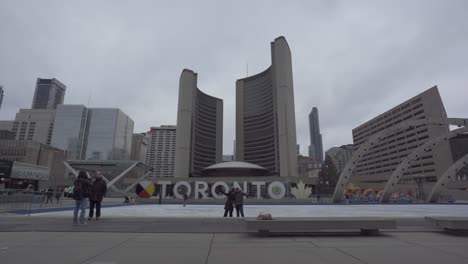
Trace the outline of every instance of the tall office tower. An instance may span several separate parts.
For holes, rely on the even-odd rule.
[[[333,147],[326,151],[326,156],[329,156],[331,159],[336,168],[338,173],[341,173],[349,160],[350,160],[354,151],[354,145],[350,144],[348,145],[343,145],[339,147]]]
[[[166,125],[158,127],[151,127],[149,133],[149,142],[147,150],[146,160],[146,164],[150,165],[153,169],[153,177],[174,177],[175,167],[176,145],[176,126]]]
[[[13,123],[12,131],[15,133],[15,140],[33,140],[39,143],[50,145],[54,126],[55,110],[31,109],[21,109],[16,115],[15,120]]]
[[[81,160],[85,159],[86,147],[86,131],[88,115],[88,109],[83,105],[58,105],[56,111],[54,126],[52,137],[51,145],[60,149],[66,150],[68,160]]]
[[[370,150],[357,165],[353,178],[356,182],[373,184],[376,183],[385,184],[392,173],[405,157],[406,157],[417,148],[426,142],[440,136],[446,135],[449,131],[449,125],[421,125],[417,126],[412,126],[387,136],[372,148]],[[437,86],[435,86],[418,95],[381,114],[376,117],[352,130],[354,144],[356,149],[374,135],[380,131],[390,128],[403,122],[420,119],[434,119],[445,120],[447,117]],[[420,157],[405,174],[399,183],[412,183],[416,180],[424,182],[435,182],[438,177],[442,175],[452,162],[449,144],[448,142],[444,142],[437,145]],[[376,186],[381,188],[384,186]]]
[[[315,106],[313,108],[309,115],[310,140],[311,144],[309,147],[309,157],[310,157],[316,161],[316,162],[321,163],[323,162],[323,153],[322,136],[320,133],[319,119],[318,110]]]
[[[86,160],[126,160],[130,159],[132,139],[134,126],[134,121],[119,109],[113,108],[91,108],[89,112],[89,125],[87,129]]]
[[[0,111],[2,106],[4,95],[4,93],[3,86],[0,86]]]
[[[66,86],[58,80],[54,78],[52,79],[44,79],[38,78],[36,84],[35,92],[32,105],[32,109],[56,109],[58,104],[63,104],[66,88]]]
[[[57,110],[57,116],[55,119],[55,126],[52,138],[53,146],[68,151],[68,159],[85,160],[126,160],[130,159],[134,122],[124,113],[120,109],[112,108],[87,108],[82,105],[60,105]]]
[[[135,161],[139,161],[143,163],[147,162],[146,161],[146,156],[148,144],[148,138],[146,134],[147,133],[137,133],[133,134],[132,139],[131,154],[130,159]]]
[[[175,177],[195,177],[200,176],[200,171],[209,166],[222,161],[222,153],[223,113],[223,102],[222,100],[203,93],[197,86],[197,74],[190,70],[184,69],[180,77],[177,122]]]
[[[236,85],[236,160],[249,162],[267,168],[271,174],[279,175],[283,177],[298,175],[297,149],[293,83],[291,53],[287,42],[284,37],[278,37],[271,44],[272,65],[263,72],[249,77],[237,80]]]

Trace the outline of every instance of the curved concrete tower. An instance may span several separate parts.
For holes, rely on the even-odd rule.
[[[175,177],[183,178],[200,176],[200,170],[216,163],[221,162],[222,158],[223,107],[223,101],[219,99],[206,94],[197,88],[197,74],[190,70],[184,69],[181,74],[179,84],[178,112],[177,117],[176,140]]]
[[[284,37],[278,37],[271,44],[272,65],[263,72],[249,77],[237,80],[236,85],[236,160],[249,162],[269,169],[272,175],[279,175],[283,177],[293,177],[298,175],[297,164],[297,149],[293,81],[291,55],[288,43]]]

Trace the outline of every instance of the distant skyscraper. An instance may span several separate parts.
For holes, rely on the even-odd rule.
[[[0,86],[0,111],[2,106],[4,95],[4,93],[3,86]]]
[[[354,151],[354,145],[350,144],[349,145],[345,145],[338,147],[333,147],[326,151],[326,156],[329,156],[331,159],[336,168],[338,173],[341,173],[345,167],[347,163],[351,158]]]
[[[222,161],[222,153],[223,113],[223,102],[222,100],[203,93],[197,86],[197,74],[190,70],[184,69],[181,75],[179,85],[178,113],[177,118],[177,127],[175,177],[195,177],[200,176],[200,171],[205,168],[214,164]]]
[[[146,164],[147,164],[154,168],[152,177],[174,177],[175,166],[176,146],[176,126],[166,125],[158,127],[150,127],[149,138],[146,159]]]
[[[126,160],[130,159],[134,122],[124,113],[120,110],[115,108],[87,108],[82,105],[60,105],[57,110],[55,121],[55,126],[52,138],[52,146],[62,149],[67,150],[68,159],[87,160]]]
[[[58,104],[63,104],[66,88],[66,86],[58,80],[54,78],[52,79],[44,79],[38,78],[36,84],[35,92],[32,105],[32,109],[56,109]]]
[[[146,133],[134,133],[132,137],[131,155],[130,158],[131,160],[138,161],[145,163],[146,161],[146,157],[148,144],[148,140],[146,140],[150,137],[147,137]]]
[[[292,66],[290,49],[285,37],[278,37],[271,44],[272,65],[264,71],[258,74],[237,80],[236,87],[236,160],[249,162],[267,168],[273,174],[285,177],[298,175],[297,147]]]
[[[33,140],[39,143],[50,145],[54,126],[55,110],[33,109],[21,109],[16,115],[15,120],[13,123],[12,131],[16,134],[15,139],[18,140]]]
[[[311,145],[309,147],[309,157],[315,160],[319,163],[323,163],[323,154],[322,135],[320,134],[319,119],[318,109],[314,106],[309,116],[310,138]]]
[[[227,162],[234,161],[234,156],[232,155],[223,155],[222,160],[222,162]]]

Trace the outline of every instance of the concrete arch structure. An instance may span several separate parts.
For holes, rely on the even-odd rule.
[[[467,154],[461,158],[454,163],[438,180],[436,184],[433,187],[430,194],[427,199],[427,203],[428,202],[434,203],[438,201],[440,197],[440,195],[446,184],[451,181],[452,177],[455,177],[459,170],[461,170],[464,166],[468,165],[468,154]]]
[[[464,127],[451,131],[448,135],[441,136],[428,141],[416,149],[404,159],[391,175],[387,182],[383,192],[379,200],[381,203],[389,201],[392,193],[395,189],[398,184],[399,180],[403,177],[405,172],[410,168],[414,161],[421,157],[421,154],[431,151],[432,148],[437,145],[444,141],[448,141],[449,139],[461,134],[468,132],[468,127],[464,126]]]
[[[357,149],[341,173],[334,191],[332,198],[332,203],[337,203],[341,201],[344,191],[349,182],[350,178],[355,170],[356,166],[361,159],[372,147],[382,139],[387,136],[398,131],[412,126],[427,125],[449,125],[466,126],[468,123],[468,119],[456,118],[449,118],[445,119],[422,119],[406,121],[382,131],[376,134],[370,138]]]

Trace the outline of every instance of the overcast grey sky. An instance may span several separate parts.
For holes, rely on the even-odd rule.
[[[176,116],[179,76],[184,67],[198,72],[198,86],[206,93],[224,99],[224,153],[231,154],[235,135],[235,80],[246,76],[246,62],[251,74],[256,74],[271,65],[270,42],[280,35],[285,36],[292,51],[297,132],[302,154],[306,154],[309,143],[308,114],[314,105],[318,107],[325,151],[330,147],[352,143],[351,129],[403,101],[437,84],[448,114],[452,117],[468,117],[468,1],[443,0],[437,1],[331,1],[62,1],[38,1],[0,0],[0,84],[4,85],[5,93],[4,104],[0,112],[0,120],[12,119],[19,108],[30,108],[32,100],[36,78],[57,78],[67,85],[65,102],[69,104],[87,104],[91,94],[90,107],[119,107],[135,121],[135,132],[146,132],[149,127],[176,123]]]

